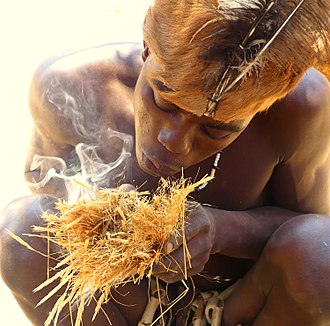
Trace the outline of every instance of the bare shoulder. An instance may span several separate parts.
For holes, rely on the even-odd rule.
[[[330,84],[327,78],[321,73],[314,69],[309,69],[301,80],[296,88],[284,98],[273,105],[273,106],[261,119],[273,133],[273,139],[278,146],[284,157],[288,157],[294,153],[296,155],[298,150],[302,154],[307,152],[309,146],[315,146],[315,140],[320,145],[322,138],[325,142],[329,139],[330,121]],[[328,147],[328,144],[323,145]],[[303,151],[300,150],[303,146]]]
[[[141,66],[141,46],[136,43],[119,43],[84,49],[63,54],[46,59],[36,70],[31,83],[30,92],[30,105],[31,113],[37,128],[42,133],[48,133],[48,128],[56,125],[53,136],[61,143],[69,143],[73,144],[88,138],[93,130],[88,130],[88,126],[81,128],[83,124],[87,124],[91,119],[94,121],[101,117],[105,108],[109,111],[115,110],[116,101],[108,101],[112,98],[118,98],[118,94],[123,94],[134,88]],[[63,126],[76,125],[74,119],[79,119],[80,128],[63,128],[71,131],[71,133],[65,132],[58,127]],[[124,102],[127,97],[125,93],[121,98]],[[82,129],[86,129],[86,133],[82,133]]]
[[[94,68],[104,69],[116,72],[126,71],[133,75],[135,70],[138,74],[140,62],[139,57],[142,50],[142,44],[135,42],[130,42],[126,43],[113,43],[105,44],[93,47],[78,49],[61,53],[45,59],[40,65],[36,71],[37,74],[49,69],[60,72],[88,72],[90,68],[96,69]]]
[[[78,50],[66,53],[47,59],[41,67],[46,66],[51,69],[52,72],[63,73],[76,74],[90,78],[100,78],[99,82],[104,82],[104,77],[109,77],[116,76],[120,81],[129,86],[134,82],[139,74],[141,66],[141,61],[140,57],[142,46],[140,43],[112,43],[95,47]]]
[[[132,105],[133,90],[139,74],[142,62],[140,54],[142,49],[141,45],[137,43],[117,43],[65,53],[46,59],[36,70],[31,82],[29,97],[29,105],[34,124],[34,128],[30,142],[26,166],[26,180],[36,183],[40,178],[39,170],[34,165],[34,158],[38,156],[58,158],[67,164],[75,154],[75,146],[80,143],[91,144],[101,147],[100,140],[106,138],[104,134],[109,128],[126,133],[132,133],[134,129],[133,103]],[[113,145],[107,157],[117,156]]]
[[[322,73],[315,69],[309,69],[305,74],[298,85],[287,97],[284,101],[285,104],[293,109],[302,108],[296,112],[298,113],[301,112],[299,115],[303,117],[308,117],[315,116],[316,118],[325,114],[329,113],[330,99],[330,84],[328,79]]]
[[[275,168],[272,177],[272,191],[275,202],[280,206],[299,211],[308,213],[312,212],[317,213],[330,214],[330,201],[328,195],[330,191],[330,107],[330,87],[328,79],[316,70],[310,69],[306,74],[295,89],[285,98],[274,105],[264,117],[263,120],[272,134],[273,145],[278,152],[278,163]]]

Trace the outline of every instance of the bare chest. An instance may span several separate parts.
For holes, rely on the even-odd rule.
[[[237,140],[226,149],[222,153],[215,179],[211,182],[201,191],[195,194],[195,199],[202,203],[207,203],[224,209],[235,210],[243,210],[258,206],[265,205],[270,202],[271,198],[270,190],[272,175],[278,159],[278,154],[272,145],[270,139],[262,136],[254,130],[247,130],[247,132],[242,134]],[[200,166],[192,168],[189,172],[191,176],[199,170],[199,178],[210,172],[214,160],[214,156],[201,163]]]

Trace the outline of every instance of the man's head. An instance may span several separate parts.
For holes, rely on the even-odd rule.
[[[164,98],[182,108],[200,116],[206,112],[209,100],[219,85],[223,86],[224,82],[231,83],[243,72],[243,76],[229,91],[224,93],[215,109],[214,118],[223,122],[244,119],[265,110],[273,103],[287,94],[297,83],[307,69],[315,64],[330,49],[325,49],[328,45],[330,24],[329,20],[330,4],[328,0],[295,0],[291,1],[284,0],[156,0],[147,13],[144,26],[144,40],[159,67],[154,77],[168,87],[163,94]],[[266,44],[267,48],[262,55],[257,56]]]
[[[285,96],[297,83],[306,70],[314,64],[327,46],[327,31],[321,29],[330,25],[328,14],[323,19],[322,12],[330,13],[330,0],[280,0],[276,1],[248,0],[155,0],[154,4],[147,13],[144,25],[144,39],[145,43],[144,64],[135,90],[135,102],[136,154],[140,166],[149,173],[162,176],[171,175],[202,161],[231,144],[246,128],[256,113],[267,110],[275,101]],[[249,68],[242,78],[231,88],[223,93],[213,115],[208,113],[208,107],[213,94],[217,96],[223,85],[228,86],[247,68]],[[276,35],[281,26],[285,27]],[[263,54],[258,56],[263,49]]]

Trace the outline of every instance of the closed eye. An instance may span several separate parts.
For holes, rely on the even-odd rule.
[[[152,93],[153,101],[156,107],[160,110],[164,112],[170,113],[174,113],[177,112],[178,108],[173,104],[163,99],[162,99],[158,96],[156,96],[154,90],[152,90]]]
[[[219,129],[208,125],[202,125],[201,129],[206,135],[215,140],[220,140],[228,138],[229,136],[233,134],[234,133],[224,130]]]
[[[157,107],[158,108],[162,111],[167,112],[169,112],[176,111],[172,108],[170,108],[170,103],[167,102],[163,100],[161,100],[157,99],[154,95],[154,102]]]

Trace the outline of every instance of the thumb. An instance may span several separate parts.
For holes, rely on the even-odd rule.
[[[119,190],[124,192],[128,192],[136,189],[135,188],[133,185],[129,184],[123,184],[119,186],[118,189]]]

